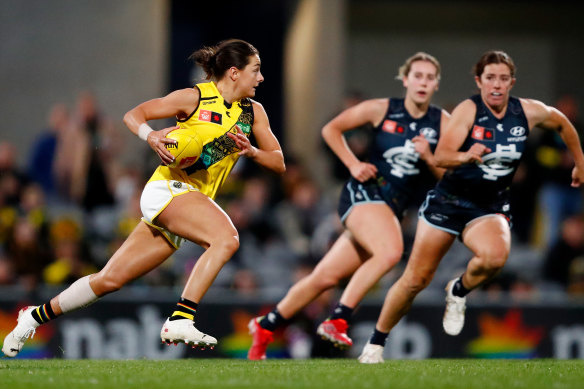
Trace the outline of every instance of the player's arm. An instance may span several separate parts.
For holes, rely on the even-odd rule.
[[[437,147],[434,154],[436,165],[443,168],[453,168],[463,164],[476,162],[481,163],[483,155],[492,151],[481,143],[475,143],[468,151],[464,152],[459,151],[473,125],[476,112],[476,106],[469,98],[459,104],[453,111],[444,132],[440,136]]]
[[[436,179],[440,180],[444,174],[447,169],[437,166],[435,157],[431,150],[429,143],[424,136],[420,134],[412,139],[414,143],[415,150],[420,154],[420,158],[425,161],[430,171],[436,178]],[[446,111],[442,110],[440,126],[440,132],[441,134],[448,124],[450,118],[450,114]]]
[[[153,131],[148,125],[146,121],[174,117],[188,117],[197,106],[199,101],[199,91],[195,88],[187,88],[172,92],[164,97],[152,99],[142,103],[129,111],[125,114],[123,120],[126,125],[134,134],[147,141],[150,146],[159,156],[163,163],[167,164],[173,162],[174,158],[168,151],[165,146],[166,143],[174,143],[175,141],[165,137],[171,131],[178,128],[175,126],[158,131]]]
[[[372,164],[360,161],[351,150],[344,137],[343,133],[369,123],[375,126],[380,123],[388,109],[389,99],[370,99],[347,109],[342,112],[326,124],[322,129],[321,133],[326,143],[349,170],[352,176],[361,182],[365,182],[369,179],[374,178],[377,173],[377,168]]]
[[[521,99],[522,106],[527,117],[530,129],[536,126],[546,129],[557,131],[573,157],[575,162],[575,166],[572,172],[572,186],[577,187],[584,182],[584,157],[579,137],[575,128],[566,116],[554,107],[548,106],[541,102],[536,100],[526,99]]]
[[[239,155],[244,156],[265,167],[279,174],[283,174],[286,169],[282,150],[278,141],[271,129],[267,115],[262,105],[257,102],[252,100],[252,104],[254,112],[254,121],[252,129],[259,148],[252,146],[247,136],[245,136],[240,128],[237,128],[239,133],[235,134],[231,132],[227,135],[236,142],[236,146],[240,149]]]

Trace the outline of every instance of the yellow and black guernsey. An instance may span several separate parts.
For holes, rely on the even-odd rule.
[[[254,118],[252,102],[247,98],[231,103],[226,103],[213,82],[199,83],[195,86],[200,92],[199,104],[189,117],[182,120],[177,120],[177,124],[182,129],[190,129],[199,136],[203,144],[203,150],[201,156],[195,164],[185,169],[171,168],[161,165],[155,171],[149,181],[166,180],[175,180],[185,182],[194,186],[202,193],[213,199],[231,171],[239,157],[235,142],[226,133],[237,133],[237,125],[246,136],[250,136]]]

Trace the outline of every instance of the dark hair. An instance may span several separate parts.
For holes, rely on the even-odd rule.
[[[258,50],[252,45],[245,41],[237,39],[232,39],[219,42],[216,46],[210,47],[204,47],[196,51],[189,57],[202,67],[206,74],[206,80],[222,78],[226,71],[233,66],[239,69],[243,69],[249,62],[250,56],[259,54]]]
[[[473,74],[478,77],[482,75],[486,66],[490,64],[505,64],[509,67],[510,71],[512,77],[515,77],[516,68],[514,63],[510,56],[502,51],[492,50],[483,54],[477,63],[473,66]]]

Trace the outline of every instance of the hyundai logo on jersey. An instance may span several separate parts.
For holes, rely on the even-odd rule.
[[[526,131],[524,127],[520,126],[516,126],[516,127],[511,128],[510,132],[512,136],[518,137],[524,135]]]

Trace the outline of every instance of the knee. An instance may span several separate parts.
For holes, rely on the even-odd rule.
[[[402,285],[408,294],[415,295],[419,293],[429,285],[433,278],[433,273],[409,272],[411,273],[404,273],[401,281]]]
[[[331,288],[337,285],[341,280],[333,274],[325,274],[321,272],[314,272],[309,275],[309,282],[318,290],[323,291]]]
[[[389,250],[380,255],[378,260],[380,271],[386,273],[390,271],[401,259],[402,255],[402,251],[397,252]]]
[[[490,247],[486,248],[477,254],[477,263],[478,267],[486,271],[497,271],[501,269],[505,264],[508,257],[509,252],[504,248]]]
[[[211,242],[210,246],[220,250],[225,254],[220,257],[224,258],[224,262],[226,262],[236,253],[240,245],[239,236],[236,231],[235,233],[229,235],[225,235],[218,237],[215,241]]]
[[[101,297],[105,295],[116,291],[120,289],[124,286],[125,282],[118,277],[113,276],[107,273],[99,272],[90,280],[90,285],[95,294],[99,297]]]

